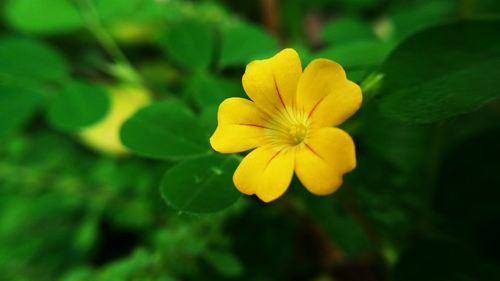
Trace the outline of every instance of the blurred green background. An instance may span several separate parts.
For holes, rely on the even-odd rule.
[[[463,281],[500,280],[500,100],[500,2],[496,0],[274,0],[245,1],[220,0],[192,1],[169,0],[2,0],[0,10],[0,280],[13,281],[101,281],[249,280],[379,281]],[[215,128],[217,104],[229,96],[245,96],[240,82],[246,64],[252,60],[271,56],[286,46],[298,50],[304,66],[314,58],[329,58],[343,64],[349,78],[362,86],[365,101],[361,111],[342,126],[356,141],[359,168],[346,176],[344,186],[332,196],[320,197],[308,194],[296,179],[287,194],[272,204],[264,204],[254,198],[239,196],[230,179],[240,157],[213,154],[207,140]]]

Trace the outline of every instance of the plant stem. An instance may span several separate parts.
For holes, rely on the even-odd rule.
[[[141,83],[141,78],[113,38],[105,29],[100,19],[97,11],[92,0],[78,0],[79,8],[82,17],[85,22],[88,29],[93,35],[102,47],[111,57],[115,63],[115,67],[111,69],[112,74],[119,79],[128,82]]]
[[[380,73],[376,72],[375,72],[371,74],[363,81],[362,82],[360,86],[365,97],[366,98],[370,99],[378,94],[378,93],[380,89],[381,85],[384,75]]]

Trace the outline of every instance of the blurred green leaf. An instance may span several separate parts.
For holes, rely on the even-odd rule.
[[[237,23],[239,24],[222,27],[221,36],[221,48],[219,58],[219,65],[222,67],[244,65],[255,59],[263,59],[271,56],[278,50],[278,44],[276,39],[257,26],[246,23]]]
[[[230,206],[240,198],[240,194],[234,186],[232,180],[232,175],[238,164],[238,160],[232,156],[216,155],[208,155],[183,161],[168,170],[163,179],[161,185],[161,190],[163,197],[169,205],[180,211],[190,213],[210,213],[220,211]]]
[[[366,22],[359,18],[355,17],[342,17],[344,18],[335,19],[326,24],[321,31],[321,36],[324,41],[330,44],[334,43],[342,43],[365,40],[368,39],[375,39],[374,33],[371,28],[368,22]]]
[[[294,44],[296,45],[292,45],[292,48],[296,50],[299,55],[303,67],[309,64],[315,57],[311,52],[307,46],[300,44]]]
[[[359,41],[336,45],[322,50],[316,54],[316,57],[328,58],[337,62],[345,68],[359,68],[381,64],[391,51],[393,47],[392,43],[373,40],[362,40],[364,41]]]
[[[42,99],[42,97],[40,93],[32,88],[9,84],[5,85],[0,84],[0,138],[1,138],[13,131],[24,123],[34,112]]]
[[[215,130],[217,126],[217,116],[219,105],[211,105],[213,106],[208,106],[204,108],[200,115],[200,119],[202,124],[205,128],[208,134],[212,135]]]
[[[136,153],[143,156],[158,159],[170,159],[175,160],[207,153],[209,150],[208,141],[205,131],[193,113],[179,102],[166,101],[156,103],[140,110],[129,119],[121,128],[121,139],[124,145]]]
[[[27,79],[39,82],[58,81],[65,79],[68,75],[68,67],[63,59],[54,49],[40,41],[30,39],[11,37],[1,37],[0,42],[0,83],[5,82],[17,82],[24,84]]]
[[[389,16],[392,19],[394,27],[394,31],[397,38],[403,38],[425,28],[441,23],[443,23],[451,19],[457,9],[458,4],[456,2],[452,1],[432,0],[434,1],[423,1],[411,3],[408,5],[402,6],[398,9],[392,12]]]
[[[230,97],[241,96],[243,95],[243,89],[240,82],[223,77],[218,77],[204,73],[200,73],[190,77],[187,83],[186,92],[192,97],[199,108],[203,108],[210,105],[219,104],[225,99]]]
[[[75,245],[81,252],[85,252],[89,251],[96,241],[98,237],[99,231],[99,222],[98,218],[94,217],[89,217],[84,220],[80,225],[76,234],[75,235]]]
[[[474,110],[500,95],[500,81],[498,77],[498,70],[500,66],[500,38],[497,33],[500,28],[500,21],[467,21],[431,28],[420,32],[406,40],[394,51],[383,66],[385,76],[382,88],[381,108],[384,114],[393,118],[409,122],[424,123],[432,122]]]
[[[204,69],[208,68],[211,62],[214,51],[214,34],[210,25],[208,24],[195,21],[185,21],[174,25],[167,29],[165,33],[160,37],[159,42],[164,48],[166,52],[170,57],[183,66],[189,69],[194,70]]]
[[[98,280],[108,281],[121,280],[133,280],[143,275],[146,271],[151,262],[151,254],[144,249],[138,247],[132,254],[127,257],[113,262],[106,266],[103,271],[100,272]]]
[[[73,81],[63,86],[52,102],[47,113],[48,121],[55,127],[64,130],[77,130],[92,124],[98,121],[105,116],[109,109],[110,105],[110,101],[105,89],[97,85],[81,81]]]
[[[37,34],[51,34],[69,32],[77,30],[83,27],[83,21],[75,3],[69,0],[8,0],[5,7],[6,18],[9,25],[20,31]]]
[[[242,275],[243,271],[243,266],[236,256],[235,256],[229,252],[225,251],[218,251],[210,250],[205,253],[205,258],[209,264],[211,264],[213,268],[217,270],[220,274],[226,277],[233,278],[237,277]]]
[[[95,6],[101,18],[106,20],[106,22],[113,21],[133,22],[139,20],[149,20],[154,19],[154,16],[160,15],[161,11],[162,3],[157,1],[147,0],[128,0],[124,1],[108,0],[92,0],[95,2]]]
[[[89,280],[92,276],[92,271],[90,268],[84,267],[75,267],[65,274],[60,278],[60,281],[82,281]]]
[[[370,250],[371,250],[372,246],[370,239],[364,229],[348,210],[345,209],[341,201],[333,201],[332,198],[315,197],[308,195],[304,195],[307,211],[310,212],[339,248],[346,254],[351,257],[358,257]],[[302,193],[304,188],[303,187],[299,187]]]
[[[49,46],[39,41],[12,37],[4,37],[0,39],[0,138],[14,130],[25,122],[35,111],[38,105],[42,100],[46,89],[45,82],[57,82],[66,79],[67,75],[67,67],[62,57]]]

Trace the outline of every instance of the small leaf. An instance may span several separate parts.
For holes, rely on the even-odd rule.
[[[234,203],[240,198],[240,194],[234,186],[232,182],[232,175],[238,164],[238,160],[232,156],[216,155],[208,155],[186,160],[169,169],[165,175],[161,184],[161,190],[163,197],[169,205],[180,211],[191,213],[208,213],[220,211],[228,207]]]
[[[6,17],[8,24],[19,31],[37,34],[54,34],[74,31],[83,27],[83,20],[77,8],[72,1],[64,0],[8,0],[5,6]]]
[[[226,27],[222,30],[221,39],[221,48],[219,60],[219,65],[222,67],[244,65],[255,59],[260,59],[268,57],[274,54],[278,48],[277,40],[269,34],[256,26],[244,23],[240,23],[236,25]]]
[[[198,119],[188,109],[178,102],[167,101],[153,104],[142,109],[136,113],[123,125],[120,133],[123,144],[136,153],[143,156],[158,159],[168,159],[175,160],[204,154],[209,151],[208,141],[205,130],[200,124]]]
[[[179,63],[190,69],[206,69],[210,64],[212,59],[214,48],[214,36],[212,28],[206,24],[194,21],[187,21],[182,23],[175,25],[168,29],[164,35],[160,39],[160,43],[164,48],[169,56],[170,56]]]
[[[407,122],[420,123],[429,123],[474,110],[486,103],[500,96],[500,81],[497,76],[500,68],[500,38],[497,33],[500,28],[500,21],[467,21],[434,27],[418,33],[403,42],[389,57],[383,67],[383,72],[385,76],[381,92],[381,110],[387,116]]]
[[[81,81],[74,81],[65,85],[52,102],[48,111],[48,121],[55,127],[64,130],[77,130],[95,123],[104,117],[108,111],[110,106],[110,101],[105,89],[101,87]]]

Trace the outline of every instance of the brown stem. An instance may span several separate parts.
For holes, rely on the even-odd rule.
[[[279,20],[279,15],[278,0],[259,0],[260,3],[262,20],[267,30],[276,36],[281,41],[283,39],[280,32]]]

